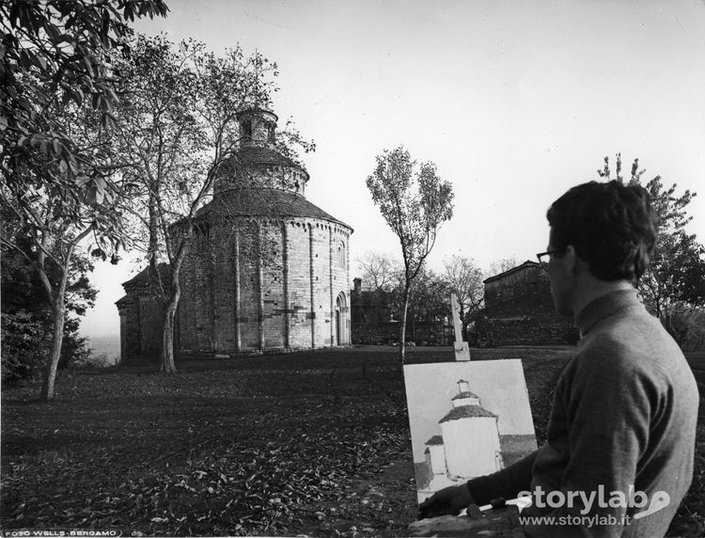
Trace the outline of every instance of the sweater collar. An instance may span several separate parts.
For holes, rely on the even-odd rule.
[[[576,318],[576,325],[580,330],[583,336],[588,333],[593,326],[601,320],[619,311],[641,304],[638,298],[636,289],[627,289],[608,293],[595,299],[583,308],[578,314]]]

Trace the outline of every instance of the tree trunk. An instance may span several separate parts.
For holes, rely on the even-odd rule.
[[[402,320],[400,334],[400,352],[399,350],[400,363],[402,366],[405,362],[405,349],[406,329],[407,315],[409,299],[409,289],[407,285],[404,291],[404,305],[402,315]]]
[[[52,343],[50,356],[46,366],[43,386],[41,395],[41,399],[48,402],[54,398],[55,380],[63,341],[65,317],[65,311],[63,297],[56,299],[52,305],[53,321]]]
[[[174,333],[176,304],[172,299],[167,306],[165,312],[165,316],[162,337],[161,364],[160,371],[167,373],[172,373],[176,372],[174,356]]]
[[[179,275],[181,263],[177,261],[174,265],[172,276],[171,294],[165,309],[164,316],[164,322],[162,334],[161,365],[160,372],[171,373],[176,372],[174,353],[174,344],[175,322],[176,312],[179,304],[181,289],[180,291]]]

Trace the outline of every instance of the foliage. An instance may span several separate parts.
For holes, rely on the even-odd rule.
[[[1,315],[2,325],[1,324],[2,338],[0,342],[1,349],[2,383],[12,383],[22,379],[32,378],[44,367],[46,358],[44,354],[48,352],[49,347],[46,341],[46,332],[44,324],[29,312],[21,310],[14,313],[7,313],[3,311]]]
[[[114,90],[116,78],[106,53],[117,48],[123,55],[130,52],[123,39],[131,33],[127,23],[141,16],[166,15],[167,7],[163,0],[130,0],[95,2],[88,0],[52,0],[36,1],[10,0],[0,4],[0,38],[2,45],[0,60],[0,145],[2,149],[2,168],[10,183],[29,182],[36,187],[49,184],[89,191],[93,197],[100,196],[105,186],[98,176],[84,175],[83,168],[94,168],[95,148],[84,145],[56,114],[56,110],[72,107],[82,108],[87,105],[99,112],[101,123],[105,128],[113,124],[112,110],[117,100]],[[54,165],[48,170],[43,169],[46,161]]]
[[[387,150],[376,158],[377,163],[375,169],[366,182],[375,204],[380,208],[380,212],[399,240],[402,251],[404,286],[402,320],[400,331],[400,360],[404,363],[406,322],[410,293],[414,280],[421,270],[426,259],[433,247],[442,224],[452,217],[453,207],[452,201],[454,194],[450,183],[442,180],[437,174],[436,167],[432,162],[426,162],[419,165],[413,160],[407,150],[401,146],[393,150]]]
[[[53,399],[56,370],[60,361],[66,314],[67,290],[72,286],[81,285],[72,280],[71,268],[78,245],[91,236],[95,241],[94,254],[106,256],[104,249],[109,244],[106,235],[111,235],[110,246],[116,252],[120,241],[115,237],[120,228],[119,217],[107,200],[97,203],[51,184],[45,185],[32,181],[21,187],[17,182],[0,185],[0,205],[3,215],[9,215],[14,226],[4,226],[0,233],[0,242],[5,252],[13,252],[23,256],[29,266],[36,272],[50,306],[52,323],[52,340],[50,356],[46,362],[45,381],[42,391],[45,400]],[[18,237],[29,240],[32,246],[23,249],[17,241]],[[47,169],[52,167],[47,162]]]
[[[108,249],[112,250],[114,262],[122,240],[121,218],[112,203],[108,186],[115,168],[107,139],[113,122],[110,114],[116,98],[113,88],[117,78],[107,58],[111,50],[129,51],[122,40],[130,33],[126,21],[145,15],[164,15],[167,9],[162,0],[121,0],[117,6],[110,2],[47,0],[43,2],[25,2],[17,0],[0,4],[0,39],[2,43],[0,63],[1,96],[0,103],[0,162],[5,180],[0,188],[0,200],[3,217],[10,215],[23,235],[29,236],[33,244],[29,253],[13,242],[17,230],[1,229],[0,238],[3,247],[25,255],[38,274],[52,310],[52,343],[41,395],[46,400],[53,399],[56,370],[60,361],[65,319],[65,303],[71,262],[77,246],[91,235],[95,242],[94,254],[104,258]],[[56,268],[60,274],[59,280],[53,283],[48,274]]]
[[[705,349],[705,308],[696,306],[683,302],[677,302],[668,309],[667,315],[664,324],[669,330],[675,339],[681,346],[684,351],[697,351]]]
[[[36,377],[46,364],[51,342],[51,309],[38,276],[22,255],[10,250],[4,253],[1,260],[2,274],[2,378],[4,382]],[[93,268],[88,258],[75,255],[71,265],[72,285],[67,287],[66,315],[59,368],[81,361],[87,356],[86,339],[78,337],[79,319],[94,302],[96,291],[86,276]],[[58,277],[56,270],[50,272],[49,278],[55,283]],[[25,240],[25,247],[30,243]]]
[[[677,184],[667,188],[659,175],[642,185],[650,194],[652,204],[659,218],[659,236],[649,268],[639,283],[639,290],[647,306],[662,322],[666,328],[681,345],[685,342],[684,338],[689,330],[677,326],[689,318],[681,314],[686,310],[697,310],[705,305],[705,248],[697,239],[695,235],[687,233],[686,226],[693,219],[688,214],[688,206],[696,193],[686,190],[681,194],[676,194]],[[639,168],[639,162],[636,158],[631,165],[629,184],[642,184],[642,177],[646,170]],[[615,164],[615,179],[623,183],[621,155],[617,154]],[[603,169],[597,171],[602,178],[610,178],[609,158],[605,156]]]

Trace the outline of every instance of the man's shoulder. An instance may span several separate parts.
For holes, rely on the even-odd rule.
[[[609,374],[668,378],[676,371],[688,368],[683,352],[659,321],[644,310],[633,309],[606,319],[579,343],[575,367],[584,370],[594,370]]]

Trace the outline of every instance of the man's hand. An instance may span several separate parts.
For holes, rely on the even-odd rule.
[[[423,502],[419,507],[419,519],[442,516],[443,515],[455,515],[475,502],[474,501],[466,484],[458,485],[445,488],[437,492]]]

